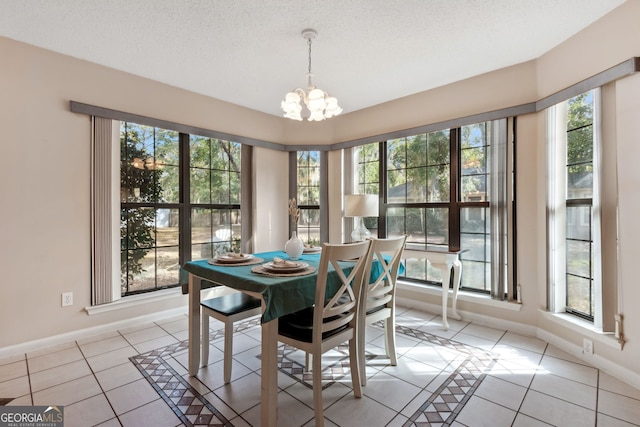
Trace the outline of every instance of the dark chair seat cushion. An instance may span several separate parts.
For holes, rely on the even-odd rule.
[[[314,307],[309,307],[294,313],[280,317],[278,321],[278,332],[279,334],[296,340],[306,342],[312,342],[313,320]],[[346,329],[349,325],[344,325],[336,329],[323,333],[323,340],[332,336]],[[337,319],[339,317],[335,316],[324,320],[327,322]]]
[[[214,311],[228,316],[257,308],[261,306],[261,300],[240,292],[234,293],[206,300],[201,302],[201,305]]]

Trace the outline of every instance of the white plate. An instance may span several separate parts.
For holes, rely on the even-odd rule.
[[[288,273],[298,272],[305,269],[309,266],[306,262],[292,261],[288,261],[285,263],[278,263],[268,262],[263,265],[264,269],[271,272]]]
[[[233,264],[238,263],[242,263],[250,261],[254,256],[251,254],[240,254],[236,255],[218,255],[213,259],[215,262]]]

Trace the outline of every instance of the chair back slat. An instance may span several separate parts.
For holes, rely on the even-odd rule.
[[[355,313],[351,312],[350,314],[346,315],[340,315],[335,317],[335,319],[329,321],[325,321],[322,326],[322,334],[327,333],[343,327],[350,324],[355,318]]]
[[[357,272],[357,264],[351,272],[347,278],[344,273],[341,266],[337,262],[337,260],[332,260],[331,263],[334,267],[340,279],[341,283],[340,287],[334,295],[324,306],[329,308],[335,306],[343,296],[345,292],[349,293],[349,300],[355,300],[355,295],[353,294],[353,290],[351,284],[354,277]]]

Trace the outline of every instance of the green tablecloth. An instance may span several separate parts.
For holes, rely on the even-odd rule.
[[[251,269],[257,264],[242,266],[218,266],[209,264],[207,260],[192,261],[185,264],[182,269],[181,273],[191,273],[206,280],[233,288],[242,291],[247,291],[261,294],[266,306],[262,318],[262,322],[267,322],[284,315],[289,314],[313,306],[315,297],[315,286],[317,278],[317,270],[320,259],[320,253],[315,254],[303,254],[299,259],[316,268],[316,273],[305,276],[279,277],[272,277],[252,273]],[[334,269],[330,264],[328,274],[327,295],[331,296],[336,292],[340,284],[340,279]],[[288,259],[287,255],[281,251],[258,253],[253,256],[261,258],[266,262],[271,261],[276,257]],[[370,277],[370,283],[376,280],[382,272],[382,268],[378,262],[373,262]],[[347,274],[355,264],[351,262],[341,262],[340,264]],[[401,262],[399,275],[404,272],[404,266]],[[183,280],[186,284],[186,276]]]
[[[207,260],[194,261],[186,263],[183,267],[185,271],[207,280],[239,290],[260,293],[265,302],[265,310],[262,317],[262,322],[266,322],[287,314],[292,313],[313,305],[315,296],[315,286],[317,278],[317,270],[320,259],[320,254],[303,254],[299,259],[316,268],[316,273],[305,276],[279,277],[272,277],[252,273],[251,269],[256,265],[238,266],[218,266],[209,264]],[[328,275],[327,294],[332,295],[339,288],[340,280],[334,269],[331,267]],[[263,258],[265,262],[271,261],[275,257],[288,258],[284,252],[276,251],[277,252],[256,253],[256,257]],[[346,268],[352,267],[353,263],[340,263]]]

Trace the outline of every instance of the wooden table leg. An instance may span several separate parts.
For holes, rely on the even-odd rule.
[[[201,340],[200,331],[200,301],[201,279],[189,273],[189,292],[188,299],[189,303],[188,316],[188,367],[190,376],[196,376],[199,370],[200,358],[200,344]]]
[[[277,340],[278,320],[277,319],[262,324],[262,338],[261,379],[261,426],[277,427],[277,405],[278,383],[277,353],[278,345]]]

